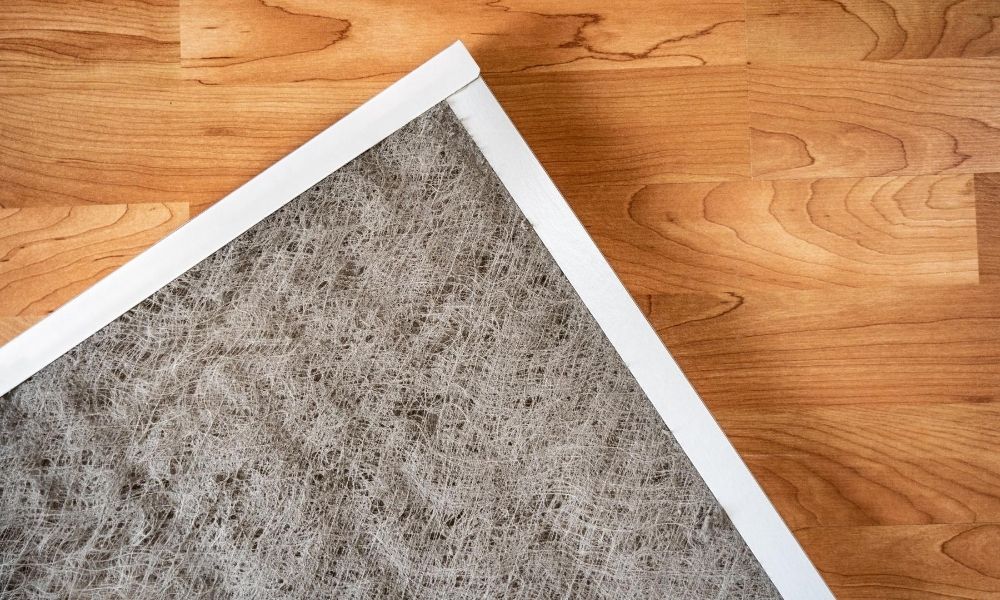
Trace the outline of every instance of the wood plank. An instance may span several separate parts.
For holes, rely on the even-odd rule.
[[[795,407],[781,406],[754,409],[724,408],[712,411],[736,448],[740,451],[791,527],[995,522],[1000,511],[1000,458],[992,450],[1000,441],[1000,404],[967,402],[952,404],[893,404]]]
[[[36,99],[0,95],[0,124],[7,136],[0,148],[0,177],[9,184],[0,191],[1,206],[65,205],[75,203],[191,202],[194,214],[236,187],[394,80],[397,73],[360,80],[330,82],[319,79],[294,85],[207,86],[195,83],[175,89],[105,90],[74,89]],[[643,181],[718,180],[748,175],[744,69],[737,67],[712,68],[722,70],[632,70],[638,76],[574,72],[549,82],[525,76],[498,80],[510,108],[518,111],[517,120],[551,165],[562,164],[559,182],[614,180]],[[570,113],[564,115],[541,109],[552,100],[545,95],[553,94]],[[114,73],[89,73],[99,84],[117,85]],[[601,19],[601,28],[617,28],[615,19]],[[718,10],[727,11],[733,7],[724,2]],[[631,95],[642,94],[640,104]]]
[[[357,82],[317,85],[304,89],[287,86],[207,86],[191,82],[175,90],[119,90],[96,93],[82,90],[40,96],[0,96],[0,127],[5,133],[0,149],[0,207],[61,206],[77,204],[132,204],[144,202],[190,202],[193,215],[218,200],[390,84],[390,80],[374,79]]]
[[[527,0],[417,3],[395,2],[377,4],[356,0],[326,3],[291,0],[261,3],[254,0],[183,1],[182,5],[181,36],[186,77],[213,83],[262,83],[357,79],[390,73],[403,74],[460,37],[487,73],[645,67],[744,64],[746,55],[743,3],[737,0],[712,0],[694,5],[681,0],[603,2],[587,0],[545,5]]]
[[[104,89],[145,87],[152,88],[169,85],[180,78],[179,57],[178,0],[85,0],[81,1],[5,0],[0,16],[0,94],[37,94],[61,90],[86,88],[92,92]]]
[[[746,76],[744,67],[702,67],[692,68],[498,75],[485,77],[509,115],[558,185],[631,184],[739,179],[749,176],[746,107]]]
[[[1000,170],[1000,155],[995,151],[1000,143],[1000,59],[986,58],[800,65],[753,64],[750,68],[750,98],[753,174],[765,178],[841,177],[995,171]]]
[[[979,268],[979,280],[984,283],[1000,283],[1000,173],[976,174],[974,183],[976,202],[977,237]]]
[[[188,217],[187,205],[179,203],[165,204],[116,205],[104,206],[0,209],[0,317],[28,317],[45,315],[61,305],[186,221]]]
[[[710,408],[765,407],[776,404],[821,405],[861,403],[994,401],[1000,398],[1000,309],[997,286],[972,285],[844,290],[825,290],[704,296],[699,303],[683,295],[679,302],[667,294],[650,297],[650,320]]]
[[[994,599],[1000,596],[1000,564],[997,560],[997,549],[1000,545],[1000,523],[968,525],[900,526],[845,528],[814,528],[798,532],[800,541],[823,575],[837,598],[867,600],[874,598],[909,600]]]
[[[749,455],[744,459],[790,527],[833,526],[910,525],[983,522],[997,522],[1000,518],[1000,462],[993,452],[975,451],[960,457],[914,459],[890,448],[876,458],[865,458],[854,444],[845,443],[840,447],[828,448],[818,452],[807,448],[777,455]]]
[[[993,450],[1000,441],[1000,403],[966,403],[919,405],[910,403],[830,406],[771,406],[752,409],[722,408],[713,412],[792,529],[817,526],[908,525],[987,522],[1000,522],[1000,457]]]
[[[572,206],[628,288],[636,295],[690,292],[735,293],[828,287],[868,287],[973,283],[977,282],[976,218],[972,176],[966,174],[947,176],[738,182],[589,187],[571,186],[564,190]]]
[[[89,33],[100,32],[135,38],[145,38],[154,42],[178,42],[178,0],[4,0],[4,10],[0,16],[0,31],[25,31],[46,30]],[[171,54],[176,61],[179,55]]]
[[[840,2],[822,0],[749,0],[747,4],[749,55],[753,62],[795,62],[819,60],[883,60],[896,59],[1000,56],[1000,4],[986,0],[850,0]]]

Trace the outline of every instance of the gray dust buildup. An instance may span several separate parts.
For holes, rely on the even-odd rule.
[[[324,180],[0,399],[0,585],[4,598],[672,598],[776,598],[772,585],[597,325],[451,111],[441,104]]]

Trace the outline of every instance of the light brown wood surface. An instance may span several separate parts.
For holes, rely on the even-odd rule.
[[[996,0],[872,0],[562,1],[319,2],[311,0],[10,0],[0,5],[0,340],[8,339],[340,117],[458,37],[467,43],[502,102],[840,598],[1000,598],[1000,14]]]

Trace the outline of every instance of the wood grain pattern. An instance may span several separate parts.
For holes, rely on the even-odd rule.
[[[988,0],[804,0],[748,0],[748,38],[750,59],[755,62],[796,62],[806,60],[885,60],[894,59],[979,57],[1000,55],[1000,3]]]
[[[6,0],[0,17],[0,257],[0,344],[121,261],[241,184],[458,37],[465,41],[508,111],[740,450],[841,598],[1000,598],[996,583],[1000,520],[997,407],[1000,396],[1000,154],[1000,4],[992,0],[657,0],[529,2],[525,0],[435,0],[426,3],[293,0]]]
[[[749,407],[757,408],[775,405],[870,403],[993,402],[1000,394],[1000,304],[996,300],[999,289],[993,286],[971,285],[916,288],[878,288],[838,291],[830,289],[797,292],[712,295],[697,303],[686,297],[676,304],[671,296],[651,296],[649,319],[711,408]]]
[[[755,181],[637,186],[570,187],[564,190],[572,206],[628,288],[636,295],[683,292],[743,293],[753,290],[773,290],[969,283],[977,282],[976,207],[971,175],[817,180]]]
[[[713,412],[741,452],[748,456],[773,455],[793,456],[812,452],[836,456],[846,448],[860,458],[879,459],[884,456],[895,456],[920,462],[932,459],[978,459],[996,465],[1000,457],[981,452],[1000,441],[1000,407],[996,402],[974,402],[921,404],[907,402],[870,404],[858,403],[846,406],[788,406],[760,407],[754,414],[735,408],[722,407]],[[1000,493],[988,479],[981,482],[985,488]]]
[[[175,203],[81,207],[54,209],[40,208],[0,209],[0,315],[22,317],[29,317],[47,314],[186,221],[188,216],[187,205]],[[4,329],[9,332],[18,322],[8,322]]]
[[[746,114],[746,72],[741,66],[644,70],[641,78],[629,70],[535,74],[489,75],[485,78],[557,185],[628,183],[651,183],[740,179],[748,177],[749,150]]]
[[[222,89],[194,84],[173,92],[86,92],[0,97],[0,125],[8,136],[0,150],[0,175],[8,185],[0,189],[0,206],[28,206],[47,204],[190,201],[197,211],[220,198],[388,84],[387,78],[316,86],[307,92],[280,86],[257,86]],[[642,80],[639,87],[623,76],[606,77],[605,95],[583,94],[583,81],[569,77],[539,86],[524,80],[502,80],[495,86],[528,136],[558,182],[650,182],[731,179],[747,176],[747,143],[742,81],[712,82],[715,75],[694,73],[672,77],[682,97],[654,91],[643,104],[635,104],[630,95],[656,86],[654,80]],[[575,108],[569,114],[544,110],[559,101]],[[707,146],[716,150],[715,160],[697,158]],[[101,101],[116,104],[114,113],[99,108]]]
[[[1000,521],[1000,463],[990,454],[977,450],[960,457],[912,459],[901,452],[885,451],[871,458],[864,456],[851,442],[817,452],[807,448],[794,452],[745,456],[745,461],[772,501],[780,507],[782,516],[793,530],[813,526],[847,526],[906,525],[914,528],[929,524]],[[868,444],[879,446],[883,444],[878,437]],[[956,411],[965,411],[961,405]]]
[[[814,65],[751,65],[750,70],[750,102],[754,175],[766,178],[842,177],[989,171],[1000,170],[1000,155],[995,151],[1000,144],[1000,58],[971,60],[935,60],[888,62],[861,62]]]
[[[917,404],[898,403],[890,404],[856,404],[844,406],[760,407],[752,413],[731,407],[715,410],[718,420],[792,528],[879,525],[957,524],[1000,522],[1000,456],[990,450],[1000,443],[1000,410],[996,403]]]
[[[87,89],[93,92],[109,89],[145,87],[154,88],[172,84],[180,78],[179,59],[180,52],[177,3],[172,0],[66,0],[47,2],[32,0],[5,0],[0,11],[0,94],[38,94],[61,90]]]
[[[4,344],[28,329],[44,317],[39,316],[17,317],[11,316],[0,317],[0,344]]]
[[[910,600],[993,599],[1000,597],[1000,572],[997,561],[997,548],[1000,543],[1000,523],[967,525],[933,525],[918,527],[894,527],[822,528],[801,530],[798,534],[838,598],[845,600],[892,599]],[[869,557],[879,557],[875,563]]]
[[[744,64],[746,47],[743,3],[735,0],[714,0],[693,5],[682,0],[600,2],[596,0],[576,0],[570,3],[542,3],[525,0],[446,0],[429,4],[396,1],[376,4],[355,0],[324,4],[299,0],[214,0],[183,2],[181,26],[183,62],[186,77],[213,83],[307,82],[322,79],[356,79],[391,73],[402,75],[460,36],[487,73],[645,67]]]
[[[108,91],[97,94],[87,91],[52,93],[39,97],[20,95],[0,96],[0,127],[5,133],[0,149],[0,207],[61,206],[79,204],[132,204],[146,202],[190,202],[193,215],[213,203],[341,117],[391,82],[388,78],[317,86],[305,92],[284,86],[245,86],[226,88],[189,83],[170,91]],[[106,110],[104,102],[115,106],[115,111]]]
[[[1000,173],[982,173],[975,176],[974,184],[975,188],[979,271],[980,281],[984,283],[1000,283]]]

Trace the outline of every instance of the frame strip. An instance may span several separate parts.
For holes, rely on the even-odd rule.
[[[783,597],[792,600],[833,600],[832,593],[663,344],[483,80],[479,78],[447,100],[542,241],[590,311],[660,415]]]

